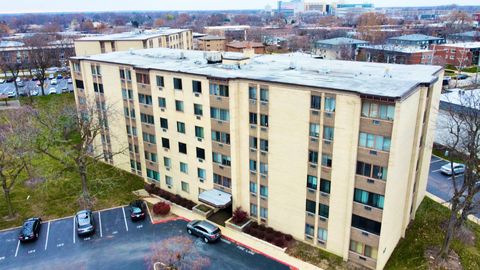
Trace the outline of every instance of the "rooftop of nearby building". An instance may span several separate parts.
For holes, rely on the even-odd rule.
[[[222,26],[205,26],[204,28],[208,30],[241,30],[250,29],[250,26],[248,25],[226,25]]]
[[[452,34],[452,36],[467,37],[480,37],[480,31],[467,31],[467,32]]]
[[[390,44],[385,44],[387,45],[360,45],[359,48],[363,48],[386,51],[404,53],[420,53],[433,52],[432,50],[419,48],[417,47],[408,47]]]
[[[13,47],[17,47],[24,46],[24,44],[23,42],[7,40],[1,40],[0,43],[0,48]]]
[[[103,35],[90,36],[77,39],[77,41],[101,41],[124,40],[144,40],[161,36],[181,33],[189,30],[185,29],[161,28],[150,30],[143,30],[128,32],[119,33]]]
[[[408,34],[410,35],[406,35],[395,37],[389,38],[389,40],[393,40],[410,41],[418,41],[437,40],[443,40],[443,38],[440,38],[426,35],[420,34]]]
[[[117,52],[72,58],[126,65],[131,65],[137,68],[152,69],[174,72],[179,72],[228,79],[244,79],[276,83],[280,83],[353,92],[361,94],[393,98],[400,98],[407,95],[421,83],[431,83],[438,80],[438,72],[442,70],[441,66],[421,65],[409,65],[387,64],[316,59],[312,55],[299,53],[268,55],[254,55],[246,65],[215,63],[209,65],[207,58],[215,55],[220,58],[220,52],[205,53],[201,51],[181,50],[162,48]],[[245,59],[244,54],[228,52],[221,54],[224,59]]]
[[[225,40],[226,38],[221,36],[213,35],[205,35],[207,36],[203,36],[197,39],[201,40]]]
[[[321,40],[316,41],[316,44],[325,44],[334,46],[337,45],[351,45],[366,44],[370,43],[367,41],[343,37],[338,37],[336,38]]]
[[[226,47],[231,47],[239,49],[248,48],[248,47],[255,48],[264,47],[264,45],[263,44],[258,42],[244,41],[234,41],[227,43]]]
[[[467,108],[471,108],[479,110],[480,94],[480,89],[467,90],[461,89],[450,89],[446,92],[441,94],[440,99],[441,103],[447,103],[456,105],[462,107]],[[448,108],[450,107],[441,106],[441,108]]]
[[[451,43],[438,45],[440,46],[449,47],[462,48],[471,49],[476,48],[480,48],[480,42],[463,42],[459,43]]]

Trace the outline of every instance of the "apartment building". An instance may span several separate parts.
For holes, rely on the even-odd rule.
[[[438,45],[434,47],[435,52],[435,56],[443,60],[447,64],[454,66],[461,67],[466,67],[479,64],[480,56],[480,42],[466,42],[462,43],[453,43]]]
[[[198,46],[197,50],[208,51],[224,51],[225,49],[226,42],[226,38],[221,36],[209,35],[205,35],[207,36],[200,37],[197,42]]]
[[[434,60],[434,51],[429,49],[425,49],[413,47],[407,47],[395,45],[387,44],[385,45],[361,45],[357,47],[356,56],[356,61],[376,62],[381,63],[404,64],[412,65],[413,64],[432,64]]]
[[[83,56],[120,51],[125,51],[135,49],[160,48],[183,49],[189,50],[193,49],[193,34],[191,30],[187,29],[157,28],[159,29],[147,30],[141,30],[130,32],[91,36],[81,38],[75,40],[75,52],[76,56]]]
[[[197,202],[201,201],[216,207],[243,207],[252,219],[289,234],[300,240],[372,269],[382,269],[408,226],[425,194],[443,71],[441,67],[422,65],[397,65],[315,59],[309,55],[297,53],[282,55],[256,55],[226,52],[222,54],[159,48],[71,58],[77,106],[81,110],[87,100],[96,101],[99,107],[109,106],[117,113],[115,119],[108,119],[104,138],[97,141],[94,151],[104,152],[106,160],[118,168],[138,174],[162,188]],[[222,206],[203,195],[207,192],[228,198]],[[123,148],[129,149],[125,155],[109,156]]]

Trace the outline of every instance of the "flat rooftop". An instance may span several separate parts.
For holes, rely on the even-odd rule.
[[[404,35],[396,37],[389,38],[389,40],[394,40],[411,41],[418,41],[437,40],[443,40],[443,38],[440,38],[426,35],[422,34],[411,34],[407,35]]]
[[[348,38],[344,37],[338,37],[336,38],[321,40],[316,41],[316,44],[325,44],[334,46],[339,45],[350,45],[363,44],[367,44],[370,42],[357,39]]]
[[[480,42],[464,42],[460,43],[451,43],[438,45],[440,46],[449,47],[462,48],[471,49],[476,48],[480,48]]]
[[[288,84],[318,88],[322,88],[353,92],[361,94],[392,98],[401,98],[407,95],[421,83],[431,83],[438,80],[438,72],[442,70],[441,66],[421,65],[405,65],[317,59],[308,54],[299,53],[268,55],[254,55],[246,65],[231,65],[219,63],[211,64],[207,62],[206,57],[220,52],[206,53],[199,51],[159,48],[139,50],[124,51],[88,56],[71,57],[72,59],[85,60],[128,65],[138,68],[193,74],[226,79],[241,79]],[[224,59],[246,59],[242,53],[227,52],[222,54]]]
[[[383,45],[360,45],[359,48],[363,48],[377,50],[394,52],[405,53],[421,53],[432,52],[433,54],[433,51],[429,49],[424,49],[416,47],[398,45],[390,44],[387,44]]]
[[[161,36],[181,33],[189,30],[187,29],[161,28],[153,30],[143,30],[128,32],[119,33],[103,35],[90,36],[77,39],[76,41],[104,41],[125,40],[144,40]]]

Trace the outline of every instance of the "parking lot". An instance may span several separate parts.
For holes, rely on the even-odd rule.
[[[57,94],[61,94],[61,93],[66,91],[71,92],[73,91],[73,84],[68,84],[67,79],[63,78],[61,79],[57,79],[57,84],[52,86],[51,81],[53,80],[48,79],[44,82],[45,88],[44,86],[45,95],[48,95],[51,88],[55,89]],[[33,81],[25,79],[23,82],[24,86],[18,87],[19,91],[19,94],[23,94],[28,95],[27,93],[31,92],[35,89],[38,93],[38,95],[42,95],[40,86],[37,86],[37,81]],[[15,86],[13,82],[7,83],[9,82],[5,82],[0,84],[0,94],[6,94],[11,90],[15,91]]]
[[[430,164],[430,171],[428,179],[427,190],[430,193],[444,200],[445,201],[449,201],[452,197],[454,189],[451,176],[445,175],[440,172],[440,168],[444,165],[449,163],[449,162],[438,157],[432,156]],[[458,174],[460,175],[456,175],[456,182],[460,184],[463,183],[464,177],[463,179],[463,174]],[[475,216],[480,217],[480,212]],[[477,196],[477,200],[480,200],[480,196]]]
[[[205,269],[290,269],[290,267],[223,238],[215,243],[207,244],[197,237],[188,235],[185,230],[187,221],[181,220],[176,220],[154,225],[148,216],[144,221],[132,222],[128,216],[129,212],[125,206],[94,213],[97,228],[94,235],[84,238],[79,238],[76,234],[74,216],[57,220],[42,222],[39,239],[30,243],[20,243],[17,239],[19,228],[12,229],[0,232],[0,269],[141,269],[148,269],[151,253],[151,249],[154,244],[160,245],[170,237],[183,235],[191,238],[195,246],[202,256],[210,259],[210,265]]]

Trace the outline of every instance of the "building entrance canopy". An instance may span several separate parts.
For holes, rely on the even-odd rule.
[[[216,189],[212,189],[210,190],[206,190],[199,194],[199,201],[206,203],[217,208],[224,208],[228,207],[231,203],[232,201],[231,194],[230,194]]]

